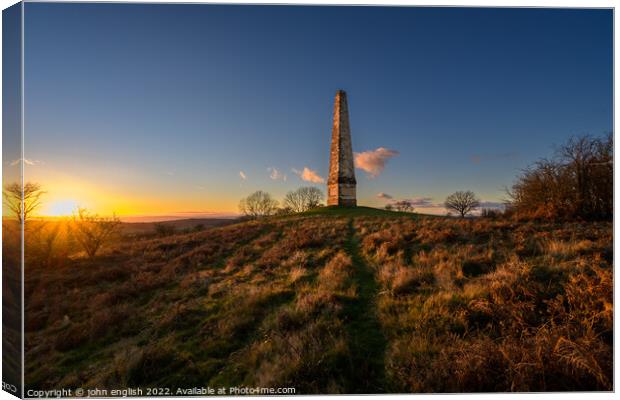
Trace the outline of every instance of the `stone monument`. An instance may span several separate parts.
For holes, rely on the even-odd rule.
[[[335,97],[331,146],[330,153],[330,165],[327,187],[328,193],[327,206],[356,206],[356,183],[349,122],[348,109],[346,92],[342,90],[338,90]]]

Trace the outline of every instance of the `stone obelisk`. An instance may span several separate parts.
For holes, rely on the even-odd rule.
[[[328,195],[327,206],[356,206],[356,183],[353,158],[346,91],[338,90],[335,97],[331,146],[330,153],[330,165],[328,181]]]

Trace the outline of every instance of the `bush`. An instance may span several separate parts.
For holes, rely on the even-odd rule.
[[[606,137],[596,138],[585,136],[571,138],[566,144],[556,151],[555,157],[550,160],[544,159],[525,170],[509,192],[512,199],[512,210],[519,218],[546,219],[563,219],[610,220],[613,216],[613,136],[609,133]]]

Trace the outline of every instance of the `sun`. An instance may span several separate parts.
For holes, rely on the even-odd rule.
[[[45,214],[49,216],[59,217],[62,216],[68,216],[72,215],[77,208],[78,204],[75,200],[67,199],[60,200],[54,201],[50,204],[46,213]]]

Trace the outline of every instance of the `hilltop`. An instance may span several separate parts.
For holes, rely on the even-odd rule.
[[[299,216],[304,217],[304,216],[343,217],[382,217],[393,218],[398,217],[417,218],[421,216],[430,216],[416,213],[393,211],[363,206],[351,207],[343,207],[329,206],[327,207],[318,207],[295,215],[295,217]]]
[[[31,388],[166,387],[171,389],[209,386],[296,387],[296,394],[337,393],[586,390],[612,389],[612,346],[613,328],[612,277],[613,247],[611,223],[524,223],[502,220],[444,218],[358,207],[349,209],[325,208],[291,216],[266,218],[161,238],[117,242],[92,260],[77,257],[53,269],[26,264],[26,379]]]

